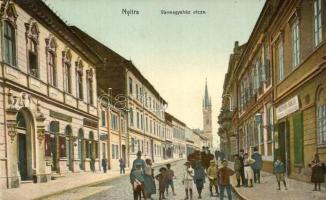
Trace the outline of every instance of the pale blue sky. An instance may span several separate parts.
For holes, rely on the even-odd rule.
[[[213,130],[216,136],[217,128],[217,114],[220,107],[224,76],[227,69],[229,56],[233,49],[234,41],[238,40],[242,44],[247,41],[262,8],[265,0],[141,0],[47,0],[46,3],[52,8],[57,11],[61,18],[67,20],[69,24],[77,26],[124,57],[132,60],[135,65],[169,103],[168,111],[192,128],[202,128],[202,100],[204,93],[205,78],[207,77],[209,92],[212,98],[213,110]],[[207,15],[161,15],[161,9],[168,10],[205,10]],[[122,9],[132,9],[140,11],[139,15],[126,16],[122,14]]]

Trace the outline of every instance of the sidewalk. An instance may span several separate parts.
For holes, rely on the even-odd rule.
[[[326,200],[326,195],[325,182],[322,186],[322,191],[312,191],[314,186],[310,183],[303,182],[288,178],[286,179],[288,190],[284,190],[283,183],[281,183],[281,190],[276,190],[278,186],[276,180],[275,175],[270,173],[265,172],[261,172],[261,184],[254,184],[253,188],[238,187],[234,187],[235,192],[239,194],[243,199],[250,200],[260,200],[264,199],[269,200]],[[235,174],[231,180],[233,186],[237,185]]]
[[[77,188],[92,185],[98,184],[106,181],[121,177],[119,170],[110,170],[106,173],[100,172],[88,172],[74,173],[68,174],[64,177],[56,179],[46,183],[40,183],[36,184],[30,183],[21,184],[20,188],[6,189],[0,192],[0,200],[22,200],[39,199],[56,194],[60,193]],[[175,159],[173,160],[166,160],[153,164],[153,167],[163,165],[167,163],[172,163],[183,159]],[[129,169],[126,169],[126,174],[124,175],[129,175],[130,171]]]

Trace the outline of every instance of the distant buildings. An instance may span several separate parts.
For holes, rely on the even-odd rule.
[[[219,132],[222,142],[220,147],[230,155],[237,153],[240,148],[251,154],[253,147],[257,147],[263,156],[263,168],[271,172],[273,167],[272,163],[278,155],[285,162],[287,175],[297,179],[308,180],[311,172],[307,164],[312,160],[315,153],[319,153],[322,162],[326,162],[326,125],[326,93],[325,87],[326,73],[325,18],[324,1],[320,0],[306,1],[279,1],[274,0],[266,2],[248,42],[242,46],[235,45],[234,52],[230,58],[228,73],[225,75],[222,110],[219,116],[220,127]]]

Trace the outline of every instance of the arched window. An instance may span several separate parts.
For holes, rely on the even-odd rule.
[[[28,73],[35,77],[39,77],[38,58],[38,46],[39,40],[38,42],[39,35],[39,31],[38,27],[36,23],[32,18],[30,21],[30,22],[25,24],[26,28],[26,34],[25,32],[28,52]]]
[[[317,113],[316,111],[317,117],[317,135],[318,145],[322,145],[326,144],[326,89],[324,88],[320,88],[317,94]]]
[[[70,93],[72,92],[71,83],[71,52],[69,49],[63,52],[63,62],[64,78],[64,91]]]
[[[15,33],[15,29],[11,23],[7,21],[4,21],[4,61],[12,66],[16,66],[16,46]]]
[[[46,39],[47,58],[48,70],[48,83],[51,85],[56,87],[57,85],[57,76],[56,59],[56,51],[57,45],[54,36],[50,35],[50,37]]]

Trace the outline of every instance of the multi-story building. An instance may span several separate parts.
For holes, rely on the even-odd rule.
[[[173,158],[185,158],[186,150],[186,141],[185,134],[186,124],[170,114],[166,112],[165,115],[167,121],[171,124],[172,124],[173,138]]]
[[[165,142],[163,150],[164,154],[164,159],[169,159],[173,158],[173,131],[172,122],[171,120],[170,122],[168,117],[166,117],[167,113],[165,112],[165,127],[164,136]]]
[[[98,123],[96,97],[96,71],[94,67],[100,60],[80,39],[76,37],[67,25],[40,0],[15,1],[5,0],[1,4],[0,24],[1,30],[1,53],[0,88],[1,92],[0,111],[0,175],[1,186],[10,188],[18,187],[22,181],[29,180],[36,182],[44,182],[49,181],[54,173],[61,173],[95,170],[99,170],[98,131]]]
[[[306,1],[274,1],[266,2],[253,31],[241,56],[235,68],[235,77],[227,82],[236,82],[238,94],[237,96],[231,94],[232,98],[237,98],[238,112],[237,126],[238,134],[238,146],[248,152],[252,152],[252,147],[257,147],[263,156],[265,170],[272,171],[272,160],[279,155],[285,163],[287,174],[291,177],[299,179],[308,180],[310,173],[308,165],[315,153],[319,153],[322,161],[326,159],[325,139],[326,131],[325,124],[326,120],[325,103],[325,82],[326,78],[325,61],[326,50],[325,41],[325,22],[324,1],[320,0]]]
[[[225,75],[224,86],[223,84],[222,104],[221,111],[218,117],[218,121],[219,125],[218,134],[220,137],[220,150],[225,153],[226,158],[231,159],[231,155],[238,153],[238,125],[237,127],[238,120],[237,97],[237,80],[235,72],[236,66],[244,49],[245,45],[238,46],[240,44],[236,41],[234,45],[233,53],[230,56],[229,64],[227,73]]]
[[[129,160],[135,159],[137,151],[141,151],[144,158],[150,158],[154,161],[160,161],[163,157],[163,146],[164,140],[163,138],[165,129],[164,108],[166,107],[167,103],[152,85],[140,72],[131,61],[127,60],[76,27],[71,27],[74,32],[90,47],[101,57],[104,63],[103,65],[97,65],[98,85],[99,89],[104,92],[111,88],[112,97],[116,102],[114,106],[124,112],[129,116],[128,119],[127,139],[126,148],[129,149]]]
[[[108,162],[108,169],[119,169],[119,159],[122,158],[128,164],[126,148],[126,136],[127,130],[126,117],[124,112],[119,109],[115,107],[113,102],[110,102],[109,93],[107,96],[103,94],[104,95],[100,95],[99,102],[100,103],[99,108],[99,126],[100,148],[100,159],[106,158]]]

